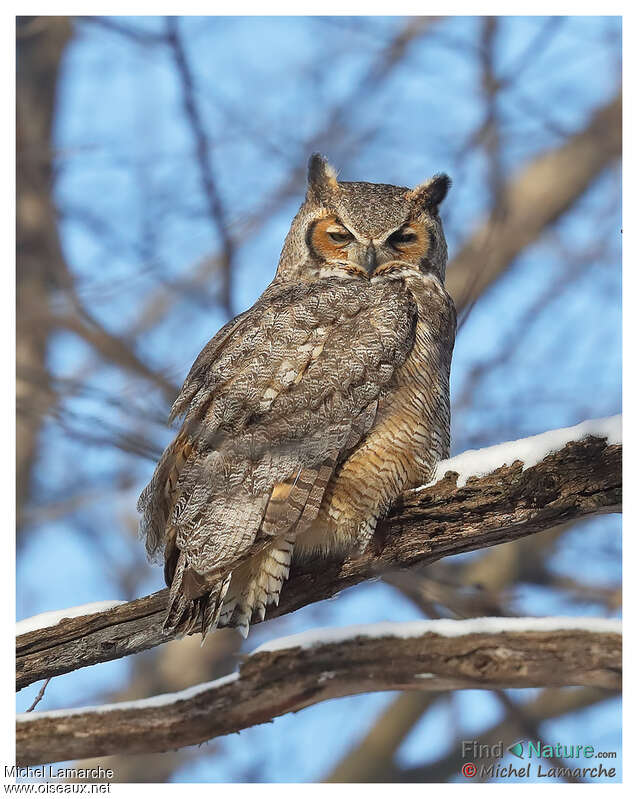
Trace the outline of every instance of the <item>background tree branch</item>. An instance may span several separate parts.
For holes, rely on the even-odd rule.
[[[511,265],[514,259],[575,203],[602,172],[620,157],[622,144],[622,102],[620,94],[609,103],[593,112],[588,124],[558,147],[547,151],[528,164],[502,188],[490,218],[471,235],[448,265],[446,288],[453,298],[459,311],[474,303]]]
[[[590,708],[614,696],[614,692],[593,688],[584,688],[578,691],[555,688],[548,688],[532,700],[520,705],[520,710],[530,719],[538,723]],[[445,782],[459,772],[459,748],[454,748],[439,759],[425,766],[406,768],[392,767],[384,772],[385,781],[401,783]],[[524,734],[515,717],[507,716],[505,720],[489,727],[476,738],[477,744],[491,746],[503,741],[514,741]],[[367,781],[364,775],[360,782]]]
[[[29,497],[33,467],[38,455],[37,445],[41,426],[54,398],[50,388],[50,378],[46,362],[47,343],[51,328],[46,324],[33,324],[27,312],[34,307],[47,308],[53,291],[69,284],[71,278],[61,249],[55,210],[50,191],[53,175],[51,139],[59,65],[65,48],[72,35],[72,27],[67,17],[17,17],[17,116],[16,139],[16,246],[18,258],[16,280],[16,398],[17,402],[16,449],[17,466],[16,481],[17,528],[21,530],[22,512]]]

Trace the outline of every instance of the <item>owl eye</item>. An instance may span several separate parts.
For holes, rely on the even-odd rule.
[[[354,237],[347,231],[344,230],[340,231],[327,231],[330,238],[335,244],[343,245],[351,241]]]
[[[402,228],[394,233],[388,238],[388,242],[394,247],[400,247],[414,242],[417,240],[417,236],[413,231],[408,228]]]

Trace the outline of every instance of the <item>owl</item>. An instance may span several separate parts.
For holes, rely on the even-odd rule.
[[[277,604],[293,559],[340,555],[365,550],[380,519],[400,493],[429,479],[438,461],[449,455],[449,373],[456,328],[455,306],[444,288],[447,247],[438,210],[451,184],[447,175],[437,175],[413,189],[391,185],[338,181],[335,170],[317,153],[310,158],[306,197],[287,234],[274,280],[253,306],[225,325],[204,348],[193,365],[172,408],[169,420],[181,419],[181,429],[163,454],[151,480],[139,498],[140,526],[150,558],[163,554],[165,580],[171,591],[163,630],[174,635],[200,631],[203,637],[216,626],[231,626],[247,636],[250,621],[263,620],[268,605]]]

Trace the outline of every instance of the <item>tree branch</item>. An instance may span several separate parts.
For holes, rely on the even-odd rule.
[[[199,743],[246,728],[329,699],[361,693],[401,689],[438,690],[493,687],[506,688],[575,685],[616,689],[620,686],[621,644],[619,622],[606,620],[536,619],[474,619],[460,622],[447,620],[373,625],[292,636],[260,648],[245,660],[238,673],[176,694],[100,707],[19,715],[16,734],[17,764],[24,765],[111,754],[165,751]]]
[[[598,176],[619,158],[621,151],[622,123],[621,98],[619,94],[611,102],[595,111],[586,127],[557,148],[543,153],[530,163],[504,187],[501,200],[494,216],[486,221],[467,241],[448,266],[446,288],[453,298],[459,311],[469,306],[500,277],[514,259],[577,201]]]
[[[212,160],[211,145],[196,100],[195,80],[188,61],[183,41],[180,35],[178,18],[170,15],[166,20],[166,38],[171,48],[181,89],[184,112],[192,131],[196,144],[196,156],[200,174],[200,178],[209,213],[216,232],[220,240],[222,253],[221,268],[221,304],[229,318],[234,317],[232,298],[232,269],[234,254],[234,246],[229,231],[226,213],[214,174]]]
[[[280,606],[268,608],[267,619],[286,614],[393,569],[431,563],[448,556],[513,541],[569,521],[603,513],[621,511],[621,448],[618,435],[609,431],[620,422],[613,419],[583,425],[457,456],[439,467],[440,480],[433,485],[422,487],[401,496],[379,528],[375,541],[363,555],[339,561],[312,561],[294,566],[282,593]],[[161,632],[168,592],[164,590],[104,612],[63,620],[54,625],[17,636],[17,689],[39,680],[145,650],[171,640]],[[481,459],[489,467],[487,475],[479,468]],[[466,479],[468,473],[485,475]],[[535,450],[537,460],[528,461]]]
[[[442,693],[435,691],[404,691],[379,715],[365,737],[356,743],[329,772],[320,782],[329,783],[385,782],[384,774],[392,769],[397,751],[410,732],[430,709],[440,700]]]
[[[47,355],[51,330],[48,324],[31,325],[28,318],[32,313],[48,307],[55,290],[69,284],[70,276],[59,237],[52,195],[53,175],[51,140],[60,67],[64,52],[72,36],[72,27],[68,17],[22,17],[16,19],[17,44],[16,103],[16,393],[17,406],[16,427],[16,503],[17,531],[20,539],[23,526],[23,511],[30,499],[32,476],[38,456],[38,440],[47,413],[55,403],[55,394],[51,389]],[[33,411],[27,416],[20,411],[26,404]],[[25,378],[25,374],[35,376],[34,380]]]

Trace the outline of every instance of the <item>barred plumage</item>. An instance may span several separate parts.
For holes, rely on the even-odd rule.
[[[334,171],[316,155],[310,163],[308,194],[287,235],[275,279],[253,307],[223,327],[198,356],[173,407],[170,418],[182,418],[181,430],[163,455],[138,504],[149,556],[163,553],[170,597],[165,630],[182,633],[233,625],[246,634],[251,621],[263,619],[268,605],[277,603],[294,558],[366,548],[378,520],[400,492],[425,480],[449,448],[449,370],[455,331],[455,309],[443,286],[447,249],[437,209],[450,183],[441,175],[412,190],[377,184],[337,182]]]

